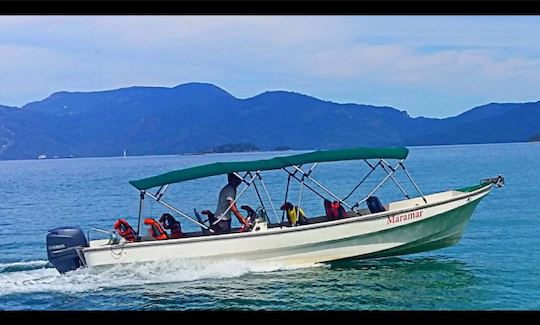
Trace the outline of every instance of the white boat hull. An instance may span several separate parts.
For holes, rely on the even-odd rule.
[[[290,228],[271,228],[264,231],[166,240],[100,246],[94,243],[81,251],[86,267],[94,267],[128,263],[137,263],[179,259],[230,259],[260,262],[275,262],[285,265],[304,265],[350,259],[400,255],[432,250],[455,244],[460,238],[477,204],[490,190],[490,185],[470,192],[449,191],[426,196],[427,204],[420,197],[391,203],[385,212]]]

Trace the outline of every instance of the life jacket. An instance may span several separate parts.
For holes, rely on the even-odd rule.
[[[287,210],[287,216],[289,221],[292,226],[307,224],[309,223],[302,208],[298,208],[298,206],[293,206],[292,208],[288,209]],[[297,208],[298,210],[298,217],[297,215]]]
[[[157,240],[163,240],[168,239],[168,235],[167,234],[163,229],[161,225],[155,220],[152,218],[147,218],[143,221],[145,225],[150,225],[150,230],[152,237],[156,239]]]
[[[170,238],[174,239],[181,238],[183,234],[182,235],[181,224],[176,219],[169,214],[164,214],[159,220],[162,224],[164,229],[170,229],[171,233]]]
[[[133,228],[132,228],[126,220],[121,218],[121,219],[116,220],[118,221],[114,224],[114,229],[118,231],[119,235],[126,239],[129,242],[135,242],[137,239],[137,235]]]
[[[327,218],[330,220],[335,220],[345,218],[347,217],[347,213],[339,201],[336,201],[332,202],[328,200],[324,199],[324,205],[326,213]]]

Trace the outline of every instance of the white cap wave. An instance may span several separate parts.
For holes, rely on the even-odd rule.
[[[42,268],[12,272],[0,273],[0,295],[37,292],[61,292],[70,293],[100,291],[108,288],[189,281],[204,279],[231,278],[238,277],[251,272],[269,272],[292,269],[305,266],[291,267],[273,263],[251,263],[246,261],[236,260],[208,261],[192,260],[187,261],[175,260],[173,261],[153,262],[142,264],[134,264],[118,265],[104,269],[80,269],[63,274],[59,274],[54,268]],[[21,267],[24,263],[30,263],[34,266],[43,267],[48,266],[48,261],[32,261],[30,262],[19,262]],[[4,265],[4,269],[10,266]]]

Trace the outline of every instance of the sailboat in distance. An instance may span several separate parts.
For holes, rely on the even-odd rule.
[[[124,148],[123,157],[127,157],[126,151]]]

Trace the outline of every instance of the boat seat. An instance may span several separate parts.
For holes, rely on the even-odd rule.
[[[381,212],[386,211],[386,210],[382,204],[377,196],[370,196],[366,201],[366,203],[371,213],[377,213]]]
[[[203,210],[205,211],[201,212],[208,216],[206,221],[202,220],[201,216],[200,215],[196,209],[194,207],[194,213],[197,219],[200,224],[205,224],[205,222],[211,223],[210,220],[209,211],[207,210]],[[209,230],[203,227],[201,227],[202,233],[204,235],[208,235],[210,234]]]

